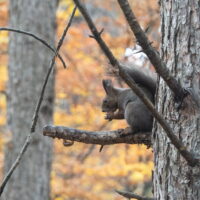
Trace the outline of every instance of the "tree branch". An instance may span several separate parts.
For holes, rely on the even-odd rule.
[[[148,57],[150,61],[155,68],[158,74],[164,79],[166,83],[173,92],[174,92],[176,101],[177,100],[183,100],[183,99],[188,93],[185,89],[181,87],[181,86],[178,82],[170,73],[166,66],[166,65],[161,59],[158,53],[152,46],[145,33],[142,29],[129,5],[128,0],[118,0],[118,2],[130,27],[136,38],[140,46],[141,46]]]
[[[134,81],[127,72],[123,69],[123,65],[119,63],[101,37],[94,24],[86,9],[79,0],[74,0],[75,3],[85,19],[94,37],[104,53],[112,65],[114,67],[119,69],[119,74],[122,78],[135,93],[147,107],[154,117],[159,123],[165,131],[172,144],[177,148],[181,155],[185,158],[189,165],[193,167],[199,163],[198,159],[194,158],[194,156],[191,152],[187,151],[187,149],[184,145],[173,132],[171,128],[167,123],[157,111],[149,100],[140,88],[136,85]]]
[[[77,159],[80,163],[84,163],[86,159],[90,156],[95,148],[96,145],[92,144],[94,145],[91,145],[87,151],[83,153],[82,152],[76,157],[76,161]]]
[[[67,25],[66,28],[65,28],[61,38],[59,41],[58,45],[57,46],[55,54],[51,61],[49,69],[44,82],[41,93],[40,97],[36,106],[35,112],[33,118],[31,129],[32,132],[36,131],[35,130],[36,122],[37,124],[38,114],[40,109],[41,103],[42,103],[45,90],[50,74],[54,66],[56,57],[58,56],[58,53],[63,43],[65,37],[70,27],[74,16],[76,11],[76,7],[75,7],[72,12],[71,16]]]
[[[131,192],[127,192],[123,191],[115,190],[118,194],[126,198],[130,198],[128,199],[134,198],[138,200],[155,200],[155,198],[151,198],[145,197],[140,196]]]
[[[135,134],[124,134],[124,129],[121,129],[113,131],[88,131],[76,129],[68,127],[60,126],[53,126],[49,125],[43,128],[43,134],[44,136],[48,136],[54,138],[63,139],[80,142],[88,144],[110,145],[113,144],[121,143],[134,144],[144,144],[148,146],[149,148],[151,145],[151,133],[148,132]]]
[[[44,40],[32,33],[16,29],[10,28],[2,27],[1,26],[0,31],[7,31],[14,32],[30,36],[37,40],[43,44],[53,52],[55,53],[56,51],[53,47]],[[65,69],[66,67],[66,65],[63,59],[59,53],[58,56],[62,63],[64,67]]]
[[[42,103],[44,94],[48,80],[52,70],[55,63],[55,60],[58,55],[58,52],[60,48],[61,47],[68,30],[71,25],[73,17],[74,17],[76,10],[76,6],[72,12],[70,19],[67,25],[59,42],[56,49],[55,54],[52,59],[50,65],[49,69],[45,78],[45,79],[40,96],[37,104],[36,107],[33,117],[32,125],[31,126],[29,135],[27,137],[25,142],[16,159],[11,167],[5,176],[0,187],[0,197],[8,181],[11,177],[15,169],[16,169],[20,162],[29,145],[31,141],[32,136],[31,138],[33,132],[35,132],[35,127],[37,123],[38,118],[38,114]]]

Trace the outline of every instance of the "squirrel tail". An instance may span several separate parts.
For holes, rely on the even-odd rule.
[[[156,92],[156,76],[152,76],[154,75],[149,71],[149,72],[147,75],[141,67],[132,66],[126,67],[128,66],[124,66],[124,68],[130,76],[130,77],[134,79],[135,83],[148,89],[153,95],[154,96]]]
[[[152,72],[144,67],[143,68],[132,64],[133,63],[126,63],[122,65],[125,70],[135,82],[137,84],[143,87],[144,87],[150,91],[153,96],[155,95],[156,91],[156,74],[153,73],[155,72]],[[107,74],[116,78],[120,79],[119,75],[117,70],[113,70],[115,69],[109,67],[108,69],[107,67]]]

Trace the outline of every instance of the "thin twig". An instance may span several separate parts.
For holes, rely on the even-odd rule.
[[[147,107],[154,117],[159,123],[165,131],[165,132],[173,145],[177,148],[180,153],[185,159],[188,163],[188,165],[192,166],[193,167],[199,164],[199,160],[195,158],[193,154],[187,150],[186,146],[184,146],[184,145],[173,132],[171,128],[168,124],[163,118],[157,111],[149,100],[143,92],[135,83],[135,82],[130,76],[124,69],[123,65],[119,63],[110,50],[99,34],[96,27],[93,22],[86,9],[79,0],[74,0],[75,3],[87,22],[90,29],[94,37],[104,53],[112,65],[114,67],[119,69],[119,74],[122,78],[136,94]]]
[[[134,144],[144,144],[148,146],[148,147],[151,146],[151,133],[149,132],[140,133],[136,134],[126,134],[124,133],[124,129],[121,129],[113,131],[89,131],[76,129],[68,127],[60,126],[55,126],[49,125],[43,128],[43,135],[48,136],[54,138],[63,139],[80,142],[88,144],[110,145],[113,144],[121,143]]]
[[[54,56],[52,60],[51,61],[49,69],[44,82],[41,93],[40,97],[37,104],[33,118],[31,129],[32,132],[36,131],[35,130],[36,122],[37,124],[38,115],[43,98],[46,86],[51,72],[54,66],[56,57],[57,57],[59,50],[63,43],[65,37],[71,24],[76,11],[76,6],[73,11],[69,21],[66,27],[60,40],[56,49],[55,55]]]
[[[170,73],[166,66],[166,65],[161,59],[158,53],[152,46],[145,33],[142,29],[129,5],[128,0],[118,0],[118,2],[130,27],[136,38],[139,44],[143,49],[143,51],[144,51],[155,68],[158,74],[164,79],[166,83],[173,92],[174,92],[176,101],[177,100],[181,100],[182,101],[183,99],[188,93],[178,82]]]
[[[0,31],[8,31],[22,34],[30,36],[37,40],[43,44],[53,52],[56,53],[56,50],[49,44],[44,40],[32,33],[16,29],[3,27],[0,27]],[[65,69],[66,67],[66,65],[63,59],[59,53],[58,56],[62,63],[64,67]]]
[[[116,66],[117,68],[117,64],[118,62],[116,58],[115,58],[110,50],[105,43],[101,38],[101,31],[98,31],[91,18],[86,10],[82,4],[79,0],[74,0],[74,2],[77,6],[85,19],[93,35],[92,38],[95,38],[101,48],[106,56],[109,58],[110,63],[112,66]]]
[[[8,181],[12,175],[14,171],[19,164],[30,143],[32,134],[35,130],[35,127],[37,123],[38,118],[38,114],[40,109],[44,94],[49,77],[55,63],[56,56],[58,56],[58,52],[61,46],[69,28],[71,26],[72,20],[75,14],[76,8],[75,6],[68,23],[58,44],[56,49],[55,54],[52,59],[50,65],[49,69],[45,78],[45,79],[40,96],[34,113],[31,127],[30,132],[30,133],[27,137],[25,142],[16,159],[6,175],[5,176],[0,187],[0,197]]]
[[[87,158],[91,155],[94,150],[96,146],[96,144],[95,146],[94,144],[90,146],[88,150],[87,148],[87,150],[83,155],[82,152],[79,156],[78,155],[76,159],[81,163],[84,163]]]
[[[120,195],[126,198],[130,198],[128,199],[134,198],[138,200],[155,200],[155,198],[143,197],[139,195],[135,194],[131,192],[128,192],[116,190],[114,191],[116,192]]]

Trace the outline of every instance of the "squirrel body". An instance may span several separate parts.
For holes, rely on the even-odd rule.
[[[106,93],[106,96],[103,101],[102,106],[102,112],[107,112],[106,119],[110,120],[115,119],[125,119],[131,128],[133,132],[144,132],[151,131],[152,128],[153,118],[151,114],[144,104],[130,88],[118,88],[114,87],[111,80],[103,80],[103,86]],[[126,68],[125,69],[133,79],[148,98],[152,103],[154,100],[154,96],[156,89],[156,81],[151,77],[143,73],[135,68]]]

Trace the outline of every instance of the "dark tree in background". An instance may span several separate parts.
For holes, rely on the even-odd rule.
[[[188,87],[193,89],[197,97],[200,89],[200,57],[199,53],[200,43],[200,24],[199,20],[200,12],[200,6],[198,1],[194,0],[168,1],[161,0],[161,27],[162,35],[161,54],[163,59],[166,63],[167,67],[176,78],[184,87]],[[200,169],[198,166],[190,168],[185,160],[178,152],[169,140],[161,127],[157,124],[156,124],[154,136],[154,153],[155,161],[154,184],[154,195],[156,199],[163,200],[169,199],[172,200],[184,200],[188,199],[195,200],[200,199]],[[183,110],[177,111],[174,101],[172,93],[166,85],[164,81],[160,78],[157,99],[157,109],[165,118],[170,125],[174,132],[194,155],[199,155],[200,151],[200,126],[199,110],[195,108],[191,101],[185,99],[187,104]]]
[[[9,52],[9,75],[8,90],[7,113],[8,117],[7,122],[9,130],[12,136],[11,140],[7,145],[5,157],[5,171],[6,173],[18,154],[24,142],[26,137],[29,133],[35,106],[41,90],[41,86],[48,69],[49,63],[53,54],[46,47],[35,40],[22,34],[10,33]],[[4,194],[5,199],[14,200],[45,200],[49,199],[50,191],[49,185],[50,183],[50,174],[52,158],[52,142],[49,138],[44,138],[41,134],[42,127],[48,123],[52,123],[53,106],[54,98],[54,76],[51,76],[41,109],[39,116],[39,121],[30,146],[20,164],[9,181]],[[10,27],[31,32],[39,36],[54,45],[55,33],[55,16],[57,0],[18,0],[12,1],[9,2],[10,16]]]

